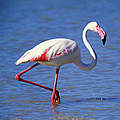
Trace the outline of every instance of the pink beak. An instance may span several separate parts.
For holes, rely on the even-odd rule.
[[[103,43],[103,45],[105,45],[106,39],[106,34],[102,28],[98,25],[96,28],[97,28],[97,31],[101,38]]]

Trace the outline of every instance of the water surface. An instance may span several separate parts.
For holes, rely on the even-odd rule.
[[[7,0],[1,0],[0,3],[0,72],[0,119],[4,120],[73,120],[119,120],[120,118],[120,75],[119,71],[120,61],[119,63],[120,57],[120,33],[119,29],[120,23],[120,18],[119,9],[120,1],[104,0],[99,1],[93,0],[92,1],[88,0],[50,0],[35,0],[28,1],[22,0],[18,1],[12,0],[13,1]],[[35,86],[20,82],[15,80],[15,75],[24,69],[33,64],[34,63],[27,63],[22,65],[16,66],[15,63],[18,58],[27,50],[38,44],[43,41],[53,38],[63,37],[67,38],[72,39],[78,43],[81,47],[82,59],[86,62],[90,62],[90,56],[82,41],[82,31],[85,25],[91,21],[97,21],[104,29],[107,33],[107,42],[105,48],[102,47],[102,43],[99,36],[95,33],[91,32],[88,33],[88,37],[90,42],[92,46],[95,50],[98,56],[98,62],[96,66],[93,70],[88,72],[80,70],[74,65],[72,64],[65,65],[61,67],[60,74],[58,82],[58,88],[60,93],[61,99],[61,103],[54,108],[52,108],[51,101],[51,94],[50,92]],[[41,65],[35,68],[24,75],[24,78],[53,88],[54,77],[55,73],[55,68]]]

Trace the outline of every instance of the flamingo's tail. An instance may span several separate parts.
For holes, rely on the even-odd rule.
[[[29,55],[28,55],[30,52],[30,50],[28,51],[16,61],[16,65],[17,65],[28,62],[29,60]]]

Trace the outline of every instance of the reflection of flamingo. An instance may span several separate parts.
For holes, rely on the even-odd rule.
[[[58,74],[60,67],[61,66],[64,64],[73,63],[79,67],[81,69],[89,71],[90,70],[96,65],[97,61],[97,57],[94,50],[92,48],[88,41],[87,42],[86,35],[87,31],[90,30],[98,33],[100,36],[104,46],[106,39],[106,34],[100,26],[95,22],[91,22],[87,24],[83,31],[83,41],[85,45],[89,51],[92,57],[92,61],[90,64],[86,64],[81,61],[80,54],[80,49],[77,43],[72,40],[63,38],[59,38],[46,41],[42,43],[41,43],[32,49],[26,52],[16,63],[16,65],[23,63],[30,62],[28,61],[36,62],[36,64],[23,71],[16,75],[16,79],[20,81],[26,82],[32,84],[39,86],[53,92],[52,95],[52,104],[55,104],[56,102],[60,102],[59,92],[56,89],[57,84]],[[20,75],[24,74],[25,72],[40,64],[51,66],[56,66],[56,73],[54,85],[53,89],[46,87],[36,83],[25,80],[21,78],[20,79]]]

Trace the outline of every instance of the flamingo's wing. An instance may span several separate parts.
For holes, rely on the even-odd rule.
[[[43,46],[42,47],[40,43],[39,45],[38,45],[30,50],[28,50],[28,51],[24,53],[24,55],[19,58],[16,63],[16,65],[23,63],[25,63],[31,61],[37,62],[38,61],[47,61],[47,57],[46,56],[48,49],[45,47],[44,49]]]
[[[71,53],[75,47],[76,43],[74,41],[66,39],[54,39],[46,41],[42,43],[41,43],[32,49],[28,51],[19,59],[18,60],[16,63],[16,65],[30,61],[35,61],[33,62],[42,61],[48,61],[58,58],[62,57]]]

